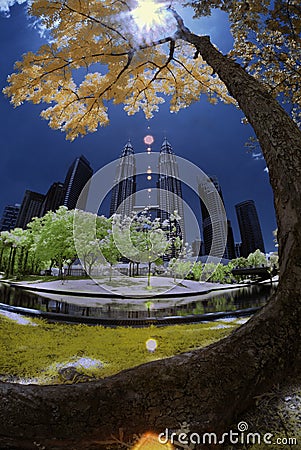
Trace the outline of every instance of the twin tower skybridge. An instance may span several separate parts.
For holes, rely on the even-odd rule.
[[[149,146],[146,153],[135,155],[131,142],[128,142],[125,146],[117,164],[114,185],[112,192],[110,208],[110,215],[119,214],[123,217],[130,216],[134,213],[138,214],[147,208],[148,213],[152,219],[159,218],[162,223],[167,220],[176,212],[178,217],[176,225],[177,235],[185,240],[184,209],[182,191],[182,185],[179,173],[179,169],[176,157],[168,140],[165,138],[163,142],[159,153],[152,153]],[[142,173],[145,176],[144,189],[137,189],[137,179]]]
[[[119,159],[111,162],[94,174],[82,193],[76,208],[97,214],[102,203],[107,196],[111,194],[110,216],[115,214],[121,217],[132,217],[146,209],[151,219],[160,219],[160,224],[168,230],[168,223],[173,234],[172,238],[179,237],[183,244],[203,241],[200,204],[205,206],[211,223],[207,227],[210,231],[210,249],[206,256],[219,259],[223,258],[227,240],[227,220],[223,202],[213,182],[198,166],[187,160],[174,154],[171,145],[165,137],[161,146],[160,152],[152,152],[149,145],[144,153],[135,153],[132,145],[129,141],[125,146]],[[183,190],[191,190],[186,202],[183,196]],[[191,203],[191,198],[194,194],[197,203],[194,207]],[[138,184],[145,186],[138,190]]]

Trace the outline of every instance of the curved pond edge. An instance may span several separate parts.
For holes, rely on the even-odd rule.
[[[111,292],[100,292],[82,291],[53,289],[33,286],[5,280],[0,280],[1,283],[6,284],[13,288],[26,290],[34,292],[57,294],[67,296],[73,296],[97,298],[116,298],[129,299],[129,295],[118,294]],[[153,295],[152,296],[150,291],[149,295],[131,295],[131,299],[141,298],[145,299],[170,298],[204,295],[212,292],[230,290],[238,289],[264,284],[270,284],[270,281],[263,281],[263,282],[236,284],[223,286],[223,285],[213,287],[209,289],[201,290],[192,290],[177,292],[173,292],[167,291]],[[276,279],[272,284],[277,283]]]
[[[107,327],[116,327],[120,326],[127,327],[145,327],[153,325],[158,326],[175,325],[179,324],[192,323],[207,322],[225,318],[250,316],[262,308],[260,307],[249,308],[231,311],[224,311],[211,313],[180,316],[157,317],[141,318],[143,319],[135,318],[124,319],[101,318],[90,316],[79,316],[57,313],[46,312],[27,308],[11,306],[6,304],[0,303],[0,310],[16,313],[36,318],[43,318],[50,322],[60,322],[74,324],[101,325]]]

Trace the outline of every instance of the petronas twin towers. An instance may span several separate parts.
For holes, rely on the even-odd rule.
[[[158,176],[156,184],[157,192],[157,203],[156,207],[152,207],[157,217],[161,219],[161,223],[170,219],[175,212],[180,216],[176,224],[177,234],[184,239],[184,213],[181,182],[179,178],[179,171],[177,161],[171,145],[165,138],[162,144],[158,158]],[[119,159],[116,171],[114,186],[112,192],[110,211],[110,215],[117,213],[123,216],[130,216],[135,209],[136,191],[137,187],[136,178],[136,160],[133,147],[129,140],[125,146]]]
[[[120,157],[116,171],[115,183],[112,192],[110,211],[110,216],[116,213],[120,214],[122,216],[130,216],[135,205],[136,181],[136,162],[133,147],[129,141],[125,146]]]

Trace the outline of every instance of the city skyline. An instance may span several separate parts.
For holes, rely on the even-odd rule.
[[[21,203],[26,188],[45,194],[54,180],[63,180],[71,161],[81,154],[85,155],[95,170],[118,158],[125,143],[130,138],[137,153],[145,151],[143,140],[149,125],[154,138],[153,151],[159,151],[161,143],[165,136],[169,138],[177,155],[191,161],[208,174],[216,175],[223,188],[226,209],[234,230],[235,240],[239,237],[238,226],[233,205],[248,199],[254,199],[259,214],[267,251],[275,250],[272,233],[276,226],[272,192],[265,169],[266,165],[257,150],[248,153],[244,144],[253,133],[251,126],[240,123],[244,115],[235,106],[222,104],[212,105],[203,100],[176,114],[170,114],[167,102],[160,106],[160,111],[148,122],[141,113],[128,117],[120,105],[110,106],[110,125],[71,143],[65,140],[64,134],[50,129],[46,121],[38,116],[44,105],[25,104],[15,110],[1,93],[0,100],[1,111],[0,140],[2,158],[0,170],[0,209],[1,213],[7,204]],[[6,84],[6,77],[12,72],[15,61],[20,60],[22,53],[36,49],[42,41],[39,35],[28,24],[23,5],[15,5],[11,10],[11,18],[0,17],[0,43],[3,62],[0,77],[1,90]],[[223,27],[215,27],[211,31],[212,39],[224,53],[231,47],[231,37],[223,32]],[[7,39],[10,34],[15,39]]]
[[[53,182],[49,188],[46,194],[38,193],[26,189],[21,206],[19,216],[17,222],[17,226],[24,228],[30,219],[31,211],[24,210],[23,203],[28,202],[28,197],[34,195],[35,204],[38,195],[40,204],[38,210],[36,205],[30,205],[30,209],[34,208],[37,216],[43,216],[47,211],[45,206],[49,193],[53,203],[53,187],[57,196],[56,187],[65,187],[60,203],[56,203],[56,208],[60,205],[70,206],[68,209],[73,209],[81,190],[78,190],[79,186],[83,187],[84,183],[82,178],[84,177],[87,181],[93,172],[93,168],[83,154],[76,157],[69,167],[65,179],[65,183],[57,182]],[[132,145],[129,140],[125,145],[118,160],[116,160],[116,173],[115,182],[121,178],[129,175],[133,175],[134,185],[127,186],[128,179],[117,183],[110,192],[107,200],[100,207],[101,213],[109,217],[115,212],[121,201],[131,196],[130,206],[125,201],[121,213],[125,215],[130,215],[130,210],[135,211],[135,196],[141,189],[136,190],[137,182],[136,183],[135,153]],[[158,173],[156,185],[158,189],[169,189],[160,184],[162,166],[166,167],[164,173],[173,173],[178,183],[178,173],[176,155],[166,137],[165,137],[158,153]],[[211,247],[210,238],[205,236],[206,222],[208,213],[201,200],[198,205],[193,205],[195,214],[204,235],[203,240],[206,250],[206,245]],[[228,241],[225,252],[225,257],[234,254],[234,244],[243,241],[239,220],[237,216],[236,222],[239,228],[239,235],[235,236],[234,241],[230,246]],[[208,180],[210,179],[215,186],[223,204],[225,206],[221,185],[215,176],[208,175]],[[166,166],[165,154],[169,153],[173,159],[170,168]],[[72,180],[73,188],[72,200],[72,204],[67,205],[70,192],[70,180]],[[229,230],[231,239],[233,239],[231,222],[227,215],[228,229],[228,239],[229,241]],[[160,205],[164,203],[163,208],[168,198],[161,199],[162,195],[157,198]],[[255,204],[253,200],[244,200],[241,204],[253,203],[255,208]],[[177,193],[178,198],[183,198],[182,193],[182,188]],[[21,213],[29,217],[27,221],[21,218]],[[202,197],[202,190],[199,183],[199,193]],[[152,151],[151,147],[147,146],[145,150]],[[233,209],[237,210],[237,205],[232,205]],[[5,213],[6,208],[12,205],[6,205],[3,212]],[[264,245],[258,247],[264,250]],[[135,158],[132,160],[128,161],[128,158]],[[148,174],[147,168],[144,174]],[[229,248],[233,245],[233,251]],[[172,191],[176,190],[171,186]],[[49,207],[48,209],[57,209]],[[208,254],[208,250],[204,253]],[[131,166],[129,170],[128,165]]]

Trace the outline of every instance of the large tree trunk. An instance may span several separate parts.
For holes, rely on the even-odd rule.
[[[183,28],[181,38],[195,44],[200,53],[225,83],[252,125],[258,137],[268,165],[271,182],[275,196],[275,205],[278,223],[280,262],[280,281],[278,289],[267,305],[248,322],[225,339],[203,349],[143,365],[97,382],[57,386],[24,386],[0,383],[0,413],[2,448],[10,445],[20,449],[33,448],[33,442],[43,445],[48,449],[65,448],[82,450],[94,447],[95,442],[109,439],[113,435],[118,437],[121,428],[127,437],[150,430],[160,433],[167,429],[179,429],[184,422],[188,423],[192,432],[221,432],[236,420],[239,414],[254,402],[254,397],[270,388],[272,384],[281,381],[287,373],[300,367],[301,279],[301,210],[300,193],[301,173],[300,134],[296,126],[259,83],[234,62],[219,53],[211,44],[208,38],[195,36]]]
[[[283,283],[281,288],[287,293],[283,298],[277,293],[269,304],[246,324],[227,338],[207,348],[143,365],[97,382],[56,386],[27,386],[0,384],[1,450],[10,445],[22,449],[32,449],[34,440],[49,449],[61,448],[82,450],[92,448],[96,441],[104,441],[110,439],[112,435],[118,438],[121,428],[127,437],[150,430],[162,433],[167,426],[170,430],[179,428],[183,422],[189,423],[191,431],[201,433],[205,431],[221,431],[236,420],[237,415],[254,402],[254,396],[260,394],[282,378],[292,367],[292,362],[298,363],[300,313],[297,308],[288,310],[288,299],[297,304],[301,299],[291,286]]]
[[[206,62],[210,65],[227,87],[231,95],[235,98],[255,132],[258,139],[269,170],[270,181],[274,194],[274,199],[278,228],[278,234],[280,266],[280,277],[284,274],[288,262],[293,263],[294,271],[299,271],[299,288],[301,284],[300,265],[301,229],[300,225],[301,215],[301,136],[298,127],[267,91],[263,85],[253,77],[247,74],[241,66],[220,53],[211,43],[208,36],[197,36],[184,29],[181,37],[194,45]],[[291,252],[295,254],[295,258]]]

